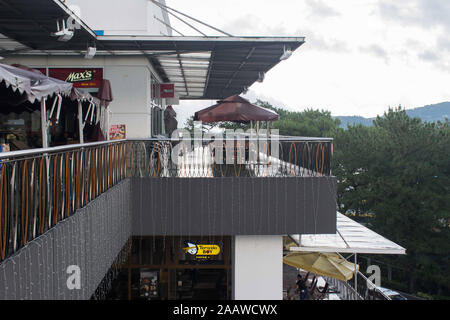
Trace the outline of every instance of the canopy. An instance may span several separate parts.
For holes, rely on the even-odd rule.
[[[218,101],[218,103],[212,106],[199,111],[195,113],[194,118],[195,121],[200,121],[208,123],[211,122],[230,121],[235,122],[264,121],[273,121],[278,119],[279,115],[273,111],[253,104],[238,95],[228,97],[224,100]]]
[[[402,247],[342,214],[337,211],[337,234],[295,235],[291,236],[300,244],[297,246],[291,246],[289,251],[320,252],[360,253],[373,254],[405,254],[406,250]]]
[[[283,262],[288,265],[308,271],[312,272],[319,275],[335,278],[343,281],[347,281],[351,279],[355,271],[355,265],[333,253],[302,252],[296,252],[289,254],[283,258]],[[356,269],[359,269],[358,265]]]
[[[87,101],[91,102],[97,106],[100,106],[101,101],[97,98],[92,96],[89,92],[83,91],[80,90],[74,87],[73,86],[70,97],[73,100]]]
[[[48,77],[40,73],[4,64],[0,64],[0,81],[5,83],[6,88],[11,88],[13,92],[17,91],[25,96],[25,100],[29,101],[30,103],[34,103],[36,100],[41,101],[42,99],[55,94],[60,94],[66,96],[70,95],[73,86],[71,83]]]

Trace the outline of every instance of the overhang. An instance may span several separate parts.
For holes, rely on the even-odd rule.
[[[311,234],[295,235],[291,237],[298,242],[299,246],[290,247],[290,251],[323,252],[355,253],[376,254],[406,254],[406,249],[393,242],[342,214],[337,212],[336,234]]]
[[[0,0],[0,33],[20,43],[27,48],[17,48],[14,50],[0,50],[0,56],[5,56],[26,51],[31,49],[38,50],[86,50],[88,41],[95,41],[96,37],[95,33],[65,5],[63,1],[55,0]],[[66,42],[57,41],[56,37],[51,36],[51,33],[56,31],[56,22],[62,20],[66,21],[72,15],[78,23],[81,29],[77,29],[73,37],[70,41]]]
[[[155,67],[163,81],[174,83],[180,99],[221,99],[243,92],[273,67],[280,62],[280,58],[286,50],[294,51],[304,43],[304,37],[241,37],[227,36],[223,37],[161,36],[135,36],[131,35],[111,36],[98,36],[60,0],[0,0],[0,34],[22,45],[14,48],[0,48],[0,55],[5,57],[18,54],[31,55],[74,55],[82,57],[89,43],[96,43],[97,55],[122,56],[145,56]],[[66,19],[70,16],[74,17],[81,27],[75,30],[73,38],[66,42],[61,42],[50,34],[56,30],[56,20]]]

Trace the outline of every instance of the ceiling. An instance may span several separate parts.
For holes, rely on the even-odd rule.
[[[133,36],[98,36],[80,19],[76,18],[80,25],[80,29],[76,29],[73,38],[66,42],[60,42],[50,34],[56,30],[56,20],[67,19],[72,13],[60,0],[0,0],[0,35],[0,56],[23,55],[74,55],[83,56],[88,43],[96,43],[97,55],[122,56],[144,56],[152,63],[164,82],[174,83],[180,99],[222,99],[242,92],[278,63],[285,49],[293,51],[305,42],[303,37],[201,37]]]

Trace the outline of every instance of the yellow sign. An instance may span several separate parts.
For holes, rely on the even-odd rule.
[[[211,245],[207,244],[203,245],[201,244],[197,245],[192,243],[187,242],[185,248],[183,248],[186,254],[187,253],[197,256],[207,256],[218,255],[221,251],[219,246],[217,245]]]

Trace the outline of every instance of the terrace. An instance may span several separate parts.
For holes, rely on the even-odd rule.
[[[255,235],[321,233],[335,233],[336,227],[335,193],[336,183],[330,168],[332,139],[283,137],[270,141],[255,137],[242,137],[222,144],[209,140],[176,141],[164,139],[121,140],[1,153],[0,177],[0,255],[5,278],[12,286],[25,282],[29,285],[40,283],[43,271],[51,273],[54,280],[63,279],[67,260],[85,261],[90,281],[81,295],[85,298],[89,298],[111,266],[129,253],[129,240],[131,236],[232,235]],[[66,289],[61,289],[63,293],[52,290],[41,297],[70,298],[74,293]],[[31,270],[24,279],[24,273],[14,273],[18,261]],[[219,156],[223,149],[233,150],[231,156]],[[221,163],[228,157],[232,164]],[[46,261],[42,260],[43,255],[50,255]],[[256,158],[253,146],[258,148]]]

